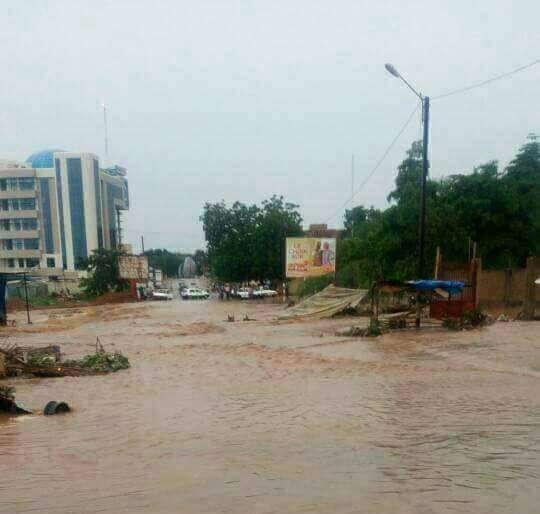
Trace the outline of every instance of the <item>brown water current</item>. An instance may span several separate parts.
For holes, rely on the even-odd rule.
[[[351,319],[288,323],[272,321],[281,309],[280,305],[175,301],[142,305],[119,305],[79,309],[67,318],[58,310],[50,321],[45,310],[35,314],[36,322],[30,331],[12,330],[9,340],[23,344],[60,344],[69,358],[91,353],[97,334],[107,350],[121,350],[130,358],[132,369],[107,376],[7,381],[17,387],[17,397],[39,412],[49,399],[68,401],[75,409],[69,415],[46,417],[41,414],[0,419],[0,513],[213,513],[256,514],[285,513],[508,513],[540,513],[540,323],[499,323],[482,330],[456,333],[435,329],[396,332],[375,340],[338,338],[334,331],[352,324]],[[258,321],[226,323],[227,313],[235,313],[238,320],[246,313]]]

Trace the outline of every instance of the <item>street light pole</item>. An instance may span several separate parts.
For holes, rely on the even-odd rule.
[[[420,99],[422,104],[423,136],[422,146],[423,150],[422,160],[423,160],[422,168],[421,195],[419,229],[419,249],[418,272],[418,278],[421,279],[424,277],[425,267],[425,230],[426,208],[426,189],[429,164],[428,159],[429,129],[429,121],[430,101],[429,97],[425,97],[420,93],[402,76],[392,64],[386,63],[385,67],[388,72],[395,77],[403,81],[412,92]]]
[[[428,154],[429,132],[429,118],[430,100],[427,96],[423,98],[423,167],[421,193],[420,227],[419,232],[419,279],[424,278],[425,266],[425,230],[426,210],[427,178],[429,169]]]

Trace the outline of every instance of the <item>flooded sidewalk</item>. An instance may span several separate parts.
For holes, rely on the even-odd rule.
[[[306,513],[537,513],[540,500],[540,323],[511,322],[468,332],[450,332],[439,329],[393,332],[376,339],[343,338],[334,334],[352,323],[351,318],[303,322],[275,322],[282,305],[232,302],[172,302],[86,307],[75,313],[54,312],[52,317],[42,313],[33,326],[9,329],[9,339],[27,345],[58,344],[70,358],[89,353],[98,335],[106,349],[127,354],[133,367],[112,375],[4,381],[17,387],[17,396],[30,406],[42,406],[51,398],[62,398],[74,408],[70,416],[0,418],[0,513],[229,513],[233,514]],[[229,313],[239,322],[226,322]],[[256,321],[241,321],[245,315]]]

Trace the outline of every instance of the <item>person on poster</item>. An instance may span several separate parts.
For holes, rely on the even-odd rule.
[[[317,241],[313,259],[313,265],[314,267],[318,267],[322,266],[323,262],[322,263],[323,253],[321,249],[321,241]]]
[[[327,241],[323,243],[322,258],[322,265],[324,266],[333,265],[335,261],[335,252],[330,249],[330,245]]]

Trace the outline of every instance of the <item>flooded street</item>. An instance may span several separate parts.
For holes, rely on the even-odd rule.
[[[80,308],[67,318],[59,315],[48,321],[46,311],[34,312],[36,324],[13,331],[9,341],[33,345],[58,344],[69,358],[92,352],[98,335],[107,350],[120,350],[129,357],[133,368],[106,376],[8,381],[17,388],[17,398],[38,412],[50,400],[65,400],[75,408],[70,415],[49,417],[39,415],[0,419],[0,513],[232,513],[236,514],[305,513],[538,513],[540,501],[540,323],[501,323],[472,332],[449,332],[436,329],[396,332],[373,340],[335,337],[335,329],[350,326],[352,318],[290,323],[274,321],[282,305],[214,301],[186,302],[176,301]],[[226,323],[228,312],[241,321],[246,313],[257,321]]]

